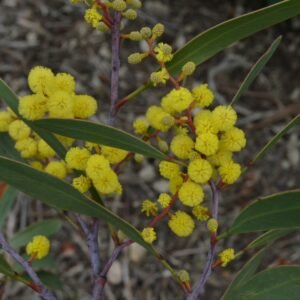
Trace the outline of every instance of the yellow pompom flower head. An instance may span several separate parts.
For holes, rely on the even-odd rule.
[[[143,238],[147,243],[152,244],[156,239],[157,238],[156,233],[153,227],[148,227],[144,228],[142,232],[141,233],[141,234]]]
[[[220,263],[222,267],[224,267],[235,258],[235,252],[233,248],[229,248],[224,250],[218,255],[219,257]]]
[[[141,212],[145,213],[147,217],[152,216],[156,216],[157,214],[158,208],[156,203],[150,200],[146,199],[142,202],[142,207]]]
[[[182,237],[186,237],[192,234],[193,230],[194,230],[195,224],[191,216],[186,213],[182,211],[176,211],[171,217],[168,223],[168,224],[170,228],[177,236]]]
[[[50,243],[49,239],[45,236],[41,235],[35,235],[32,240],[27,244],[26,249],[26,253],[31,257],[31,261],[33,259],[37,259],[39,260],[47,256],[50,250]]]

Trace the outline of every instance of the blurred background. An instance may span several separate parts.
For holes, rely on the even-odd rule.
[[[76,77],[78,92],[90,94],[100,100],[99,120],[106,122],[109,103],[110,41],[109,36],[95,32],[83,20],[83,6],[75,6],[64,0],[0,0],[0,77],[6,81],[19,96],[29,93],[26,80],[29,70],[36,65],[48,66],[56,72],[66,71]],[[285,124],[300,111],[300,18],[298,17],[239,42],[198,67],[194,76],[186,84],[190,86],[207,81],[216,94],[216,104],[228,104],[250,68],[269,46],[276,37],[283,34],[283,40],[278,50],[255,82],[235,106],[239,114],[239,126],[246,130],[248,145],[239,158],[240,162],[247,162]],[[225,20],[263,7],[277,1],[237,1],[167,0],[161,1],[145,0],[138,21],[126,25],[127,32],[146,26],[152,26],[158,22],[164,23],[167,29],[162,39],[178,49],[198,33]],[[221,231],[229,226],[242,208],[259,196],[300,187],[299,125],[292,130],[260,161],[248,171],[238,183],[224,191],[220,209]],[[138,245],[133,245],[114,265],[109,275],[106,291],[107,299],[134,299],[155,300],[183,299],[178,288],[169,275],[154,258],[149,256]],[[58,292],[58,299],[90,299],[91,277],[88,257],[84,239],[67,224],[52,239],[52,252],[55,262],[45,266],[57,274],[63,286],[63,292]],[[146,160],[141,165],[129,164],[121,175],[121,181],[126,188],[123,196],[109,203],[111,209],[141,229],[145,223],[145,218],[140,215],[140,201],[148,197],[154,199],[167,188],[167,183],[157,175],[157,162]],[[170,234],[166,224],[162,224],[159,231],[158,247],[176,269],[185,269],[191,272],[193,281],[198,278],[203,266],[209,243],[204,229],[199,226],[198,231],[187,239],[180,239]],[[57,215],[55,211],[45,207],[38,202],[20,194],[3,228],[9,238],[33,222]],[[125,96],[147,80],[150,73],[157,67],[147,61],[137,66],[127,65],[128,54],[139,50],[144,44],[126,41],[122,45],[122,58],[120,95]],[[142,115],[150,104],[158,103],[166,89],[151,89],[139,96],[133,103],[126,106],[119,113],[116,125],[128,132],[132,131],[131,123],[136,116]],[[218,269],[210,279],[203,299],[210,300],[219,299],[235,274],[254,253],[247,253],[225,268]],[[263,263],[272,265],[300,262],[299,235],[293,234],[277,242]],[[33,292],[20,284],[7,282],[2,299],[6,300],[25,299],[37,299]],[[113,248],[104,223],[100,235],[102,261],[106,261]],[[256,235],[233,237],[219,247],[233,247],[238,250],[243,249]]]

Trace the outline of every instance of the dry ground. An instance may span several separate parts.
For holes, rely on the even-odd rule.
[[[34,65],[46,65],[57,71],[68,71],[76,77],[79,91],[94,95],[101,103],[100,119],[105,122],[108,105],[110,58],[109,38],[90,29],[82,20],[82,7],[74,6],[63,0],[0,0],[0,75],[19,95],[27,93],[26,76]],[[218,103],[228,103],[251,66],[278,35],[284,35],[281,46],[258,79],[236,106],[240,116],[240,124],[247,132],[248,146],[239,159],[244,162],[251,158],[281,127],[300,111],[300,50],[300,18],[295,19],[260,33],[227,49],[198,68],[193,80],[197,82],[207,81],[216,92]],[[268,155],[249,171],[240,182],[224,192],[220,210],[221,218],[221,229],[227,227],[242,208],[258,196],[299,187],[300,170],[299,165],[299,126],[286,136]],[[168,29],[165,39],[177,49],[196,34],[222,21],[266,5],[266,1],[209,1],[195,0],[161,1],[145,0],[139,21],[129,26],[130,29],[139,28],[144,24],[151,25],[162,21]],[[121,257],[113,268],[114,272],[106,289],[107,299],[150,299],[183,299],[179,290],[157,261],[136,247],[132,247],[130,251]],[[90,271],[86,247],[82,238],[66,224],[62,231],[53,238],[53,254],[57,263],[56,268],[64,284],[64,295],[58,299],[89,299],[90,281]],[[155,162],[150,160],[139,166],[129,165],[121,177],[127,188],[122,199],[116,199],[111,205],[112,209],[134,224],[141,226],[144,219],[139,214],[140,200],[146,197],[155,197],[166,185],[157,174]],[[158,246],[176,268],[184,268],[192,272],[193,279],[198,278],[209,245],[202,229],[186,241],[170,236],[166,226],[161,226]],[[7,222],[6,233],[10,236],[32,222],[45,217],[54,216],[56,212],[44,208],[35,201],[24,201],[25,197],[21,195]],[[126,57],[141,46],[126,42],[122,46],[121,95],[125,95],[145,80],[154,67],[148,64],[136,67],[126,65]],[[216,271],[209,281],[204,300],[218,300],[235,273],[253,253],[249,253],[240,258],[227,268]],[[130,124],[134,117],[143,113],[149,104],[158,103],[160,94],[157,90],[149,90],[122,110],[118,116],[117,125],[126,130],[131,131]],[[267,259],[268,263],[277,264],[283,260],[300,263],[299,237],[295,234],[278,242]],[[31,291],[15,283],[8,283],[5,288],[4,300],[35,299]],[[100,236],[104,262],[113,248],[104,225]],[[252,237],[234,237],[223,245],[241,249]]]

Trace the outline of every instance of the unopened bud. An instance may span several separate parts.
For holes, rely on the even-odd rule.
[[[169,148],[169,147],[166,141],[162,140],[159,140],[158,143],[158,147],[161,151],[165,153],[168,152]]]
[[[218,229],[218,221],[216,219],[212,218],[208,220],[207,225],[208,230],[212,233],[216,233]]]
[[[131,54],[128,58],[128,63],[133,64],[137,64],[141,62],[144,57],[144,55],[140,53],[136,52],[138,53],[135,53]]]
[[[196,68],[196,66],[194,62],[187,62],[182,68],[182,74],[184,77],[189,76],[193,74]]]
[[[144,39],[147,39],[151,37],[152,32],[150,27],[142,27],[140,31],[141,34]]]
[[[141,8],[142,4],[140,0],[126,0],[127,4],[132,6],[134,9],[138,9]]]
[[[123,0],[115,0],[111,3],[111,7],[115,10],[120,12],[125,10],[127,6],[126,2]]]
[[[142,34],[138,31],[133,31],[131,32],[130,32],[128,36],[130,40],[135,41],[139,41],[143,39]]]
[[[190,278],[189,273],[185,270],[179,270],[177,274],[181,282],[185,283],[190,282]]]
[[[155,39],[161,36],[164,32],[165,28],[163,24],[159,23],[155,25],[152,30],[152,34],[154,39]]]
[[[123,14],[123,16],[129,20],[135,20],[137,17],[137,12],[133,9],[130,9],[126,10]]]

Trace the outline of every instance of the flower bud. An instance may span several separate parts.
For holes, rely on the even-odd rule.
[[[164,32],[165,28],[163,24],[159,23],[155,25],[152,30],[152,34],[154,39],[155,39],[161,36]]]

